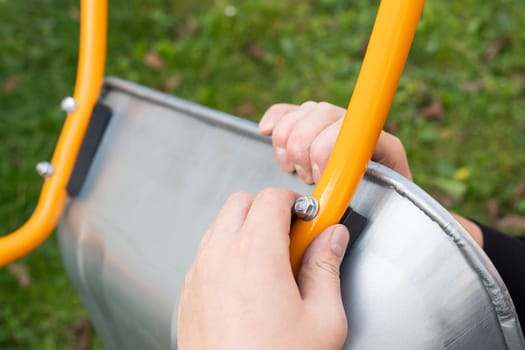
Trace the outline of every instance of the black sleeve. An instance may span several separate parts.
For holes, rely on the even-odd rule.
[[[525,335],[525,242],[524,237],[517,238],[508,236],[494,229],[476,222],[482,230],[483,236],[483,249],[494,265],[505,283],[515,306],[522,329]]]

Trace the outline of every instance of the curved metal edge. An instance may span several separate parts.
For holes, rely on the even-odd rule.
[[[127,81],[116,77],[107,77],[104,81],[104,95],[114,89],[120,90],[139,98],[166,107],[183,112],[207,123],[226,129],[238,132],[267,143],[271,145],[271,138],[260,134],[256,124],[252,121],[248,120],[195,103],[172,95],[168,95],[132,82]]]
[[[440,226],[444,233],[448,235],[472,269],[478,274],[495,309],[502,333],[510,349],[525,349],[525,341],[512,300],[504,283],[491,261],[463,227],[455,220],[451,214],[434,199],[417,185],[396,172],[384,166],[374,162],[370,162],[365,175],[368,179],[384,186],[389,186],[402,196],[410,201]]]

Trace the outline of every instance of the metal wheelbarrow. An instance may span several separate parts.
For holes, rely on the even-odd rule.
[[[41,172],[47,177],[35,215],[20,230],[0,238],[0,264],[4,264],[28,252],[45,239],[57,222],[60,247],[65,267],[80,295],[103,343],[107,349],[164,349],[176,347],[176,317],[178,294],[200,238],[228,195],[235,191],[257,192],[268,186],[288,187],[303,194],[313,191],[295,176],[280,172],[273,158],[270,141],[260,135],[253,123],[116,78],[108,78],[102,84],[105,40],[105,1],[82,1],[81,51],[75,96],[69,102],[70,113],[51,163],[41,165]],[[348,226],[356,239],[349,248],[341,272],[343,295],[349,322],[349,335],[344,349],[525,349],[525,343],[512,301],[504,284],[488,258],[453,217],[432,198],[410,181],[383,166],[368,162],[385,119],[411,43],[423,2],[382,0],[363,66],[338,140],[326,169],[312,194],[320,202],[321,210],[313,220],[293,223],[291,244],[292,266],[295,270],[309,242],[327,225],[340,221]]]

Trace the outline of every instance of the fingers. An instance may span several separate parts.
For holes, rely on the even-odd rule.
[[[309,183],[318,182],[332,151],[340,129],[345,111],[344,109],[325,102],[316,103],[309,101],[300,106],[282,103],[274,105],[267,110],[262,119],[260,125],[261,134],[271,135],[275,154],[282,169],[289,172],[296,171],[303,181]],[[412,178],[405,149],[401,141],[395,136],[383,131],[380,136],[373,155],[371,159],[390,168],[411,180]]]
[[[324,130],[340,120],[344,116],[345,110],[341,108],[325,102],[316,103],[310,101],[298,106],[281,104],[272,106],[264,115],[260,125],[261,131],[267,134],[272,134],[272,139],[275,155],[282,169],[289,172],[295,171],[306,183],[312,183],[317,178],[313,173],[320,175],[319,166],[317,159],[311,159],[311,149],[313,145],[332,145],[328,147],[318,147],[314,154],[321,159],[328,159],[329,153],[324,154],[319,151],[327,149],[331,151],[335,139],[318,139]],[[314,168],[312,160],[316,160]]]
[[[278,103],[280,104],[275,104],[268,108],[261,119],[259,125],[260,132],[264,135],[271,135],[273,129],[280,119],[289,113],[299,108],[301,106],[291,104],[283,103]]]
[[[272,142],[276,158],[280,166],[284,171],[291,172],[296,170],[295,164],[293,162],[290,158],[290,154],[288,150],[288,140],[290,135],[295,129],[302,119],[309,114],[309,113],[315,106],[315,102],[308,101],[304,103],[296,109],[282,116],[278,122],[275,125],[272,132]]]
[[[323,139],[323,131],[335,123],[341,120],[345,112],[343,109],[325,102],[316,103],[312,109],[308,110],[305,114],[293,127],[289,135],[285,146],[281,145],[276,146],[285,148],[289,159],[294,165],[297,173],[306,183],[314,183],[314,178],[312,168],[314,161],[311,156],[312,147],[317,143],[326,144],[332,144],[331,150],[335,141],[335,137],[332,139]],[[324,158],[328,159],[330,152],[320,155]],[[278,136],[273,143],[279,142]],[[277,125],[275,132],[280,132]]]
[[[293,203],[298,196],[295,192],[285,189],[270,188],[264,190],[257,195],[253,202],[242,229],[245,238],[251,240],[259,249],[285,258],[288,264],[289,244],[289,236]]]
[[[322,173],[325,168],[336,141],[343,119],[341,118],[320,132],[316,139],[312,143],[310,147],[310,158],[313,180],[317,183],[321,177]]]
[[[227,200],[210,227],[202,239],[199,248],[199,252],[207,248],[207,246],[211,246],[210,250],[215,250],[226,247],[234,240],[237,233],[245,221],[250,208],[254,199],[254,196],[248,193],[239,192],[231,195]]]
[[[335,225],[328,228],[313,241],[306,252],[299,272],[298,279],[299,288],[303,299],[310,307],[310,310],[321,320],[325,320],[330,323],[342,344],[346,337],[346,317],[341,295],[339,271],[349,240],[349,233],[346,227],[342,225]]]
[[[202,239],[199,248],[198,256],[202,255],[205,251],[214,256],[220,256],[236,242],[243,240],[258,249],[264,250],[281,256],[288,261],[289,235],[293,203],[298,196],[295,192],[285,189],[270,188],[262,191],[256,196],[241,192],[231,195]]]
[[[311,299],[315,300],[320,299],[327,300],[340,298],[339,279],[339,268],[345,254],[349,239],[349,233],[346,227],[338,224],[328,228],[319,235],[311,244],[308,248],[303,258],[302,264],[299,271],[298,280],[299,286],[304,300]]]

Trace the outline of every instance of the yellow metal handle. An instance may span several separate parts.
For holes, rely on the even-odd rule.
[[[297,274],[305,251],[313,239],[326,228],[340,220],[365,172],[384,124],[409,52],[423,6],[425,0],[382,0],[380,4],[368,47],[355,88],[346,113],[343,124],[327,166],[312,194],[319,201],[320,209],[316,217],[310,221],[296,220],[292,228],[290,250],[292,269]]]
[[[54,170],[51,176],[46,179],[41,192],[37,206],[33,214],[25,224],[17,230],[0,238],[0,267],[28,253],[40,245],[51,233],[55,227],[64,208],[67,196],[66,187],[78,154],[92,111],[100,93],[104,71],[106,51],[107,19],[107,0],[81,0],[81,18],[79,58],[74,97],[77,103],[76,109],[68,115],[61,133],[51,161]]]

